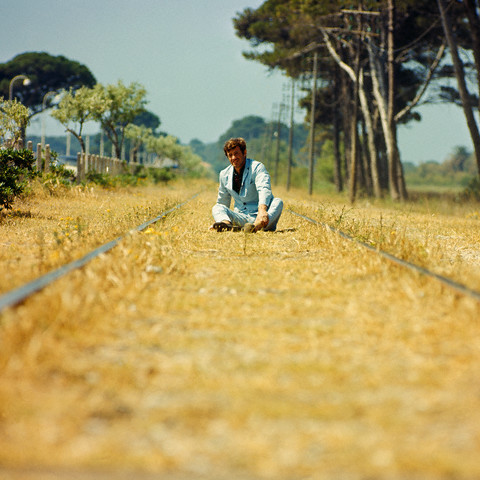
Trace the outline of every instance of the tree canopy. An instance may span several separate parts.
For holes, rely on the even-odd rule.
[[[24,85],[16,82],[13,86],[13,97],[18,99],[21,103],[30,109],[32,116],[42,111],[43,96],[50,91],[75,90],[83,86],[92,87],[96,84],[96,79],[87,67],[76,61],[70,60],[63,56],[53,56],[45,52],[27,52],[16,56],[12,60],[0,65],[0,95],[9,98],[10,82],[16,75],[26,75],[30,81],[30,85]]]
[[[443,57],[445,46],[445,37],[439,10],[432,7],[432,0],[367,0],[352,2],[337,0],[266,0],[256,9],[247,8],[233,19],[236,35],[250,41],[252,49],[244,54],[246,58],[257,61],[273,69],[280,69],[293,78],[309,79],[318,75],[318,86],[313,103],[310,92],[302,105],[308,109],[314,104],[314,123],[322,123],[326,129],[331,129],[333,138],[339,139],[339,132],[343,134],[345,174],[351,181],[353,199],[357,173],[365,190],[373,189],[379,197],[387,179],[392,198],[405,197],[406,193],[396,135],[397,124],[421,118],[415,108],[424,102],[452,100],[459,97],[454,88],[444,88],[444,79],[452,77],[453,70]],[[474,43],[466,21],[464,7],[478,2],[469,0],[464,2],[449,2],[449,13],[454,22],[459,41],[463,48],[471,49]],[[356,145],[361,141],[367,142],[363,148]],[[426,87],[436,81],[437,88]],[[339,172],[341,158],[336,158]],[[314,55],[319,63],[311,62]],[[313,65],[317,65],[314,76]]]
[[[116,84],[105,85],[97,84],[92,88],[82,87],[75,91],[73,89],[64,94],[56,109],[52,112],[52,116],[62,123],[68,131],[72,133],[80,142],[82,151],[86,151],[82,136],[83,125],[89,121],[95,121],[100,123],[101,127],[114,146],[116,157],[120,159],[127,126],[134,124],[141,114],[145,114],[146,97],[146,91],[144,87],[136,82],[126,86],[119,80]],[[151,119],[153,114],[146,116]],[[153,129],[148,129],[151,133]]]
[[[100,123],[102,128],[114,146],[117,158],[121,158],[121,152],[123,145],[125,133],[125,128],[135,120],[139,114],[145,111],[146,99],[146,91],[144,87],[138,83],[133,82],[129,85],[124,85],[122,81],[118,81],[117,84],[103,85],[98,83],[93,89],[93,94],[99,96],[100,100],[94,113],[94,119]]]
[[[95,93],[93,89],[85,87],[81,87],[75,91],[72,89],[64,94],[56,108],[52,111],[51,115],[65,127],[66,131],[72,133],[77,139],[81,146],[82,152],[85,152],[85,144],[82,135],[83,128],[87,122],[95,119],[95,113],[102,101],[100,95]]]
[[[134,125],[146,127],[151,129],[153,133],[156,133],[157,128],[161,125],[161,120],[157,115],[152,112],[147,110],[143,110],[137,115],[133,121]]]
[[[16,100],[4,100],[0,95],[0,145],[4,145],[8,144],[12,146],[16,145],[22,137],[22,133],[29,122],[29,109]]]

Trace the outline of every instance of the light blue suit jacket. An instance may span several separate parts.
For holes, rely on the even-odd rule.
[[[241,189],[238,193],[233,190],[233,177],[234,167],[231,165],[222,170],[219,175],[219,188],[217,202],[230,209],[231,199],[234,198],[234,211],[241,213],[252,215],[257,214],[259,204],[265,204],[268,208],[273,198],[271,187],[270,177],[264,165],[257,161],[247,158],[243,174]]]

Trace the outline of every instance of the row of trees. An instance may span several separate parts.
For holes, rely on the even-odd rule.
[[[181,146],[175,137],[156,132],[161,120],[154,114],[146,110],[146,89],[138,83],[127,85],[118,80],[117,84],[105,85],[98,83],[86,67],[62,56],[55,57],[43,52],[32,52],[19,55],[7,63],[0,65],[0,93],[8,92],[12,95],[12,78],[25,77],[30,81],[16,88],[14,99],[5,100],[0,96],[0,139],[3,143],[18,144],[20,139],[24,140],[26,128],[33,117],[48,108],[53,108],[51,115],[61,123],[78,141],[83,153],[86,148],[83,132],[85,125],[89,122],[96,122],[109,139],[117,158],[121,158],[121,153],[127,137],[133,147],[134,160],[141,147],[161,158],[169,158],[186,169],[198,173],[202,170],[201,159],[188,147]],[[51,99],[56,95],[61,98],[57,104],[51,105]]]
[[[408,162],[404,165],[405,171],[405,175],[408,185],[425,188],[425,186],[438,187],[446,187],[453,190],[464,189],[474,182],[477,170],[473,153],[462,146],[458,146],[440,163],[432,160],[418,165]]]
[[[199,140],[195,139],[190,142],[192,149],[206,161],[211,164],[215,174],[219,173],[228,163],[223,151],[223,146],[226,140],[233,137],[243,137],[247,142],[249,155],[267,165],[268,169],[271,170],[273,183],[277,183],[278,178],[285,169],[285,158],[287,154],[289,139],[290,127],[280,120],[272,121],[266,121],[261,117],[254,115],[250,115],[234,120],[229,128],[221,134],[216,142],[204,144]],[[302,162],[301,152],[307,140],[307,132],[303,124],[294,126],[292,138],[292,150],[297,164]]]
[[[13,135],[12,128],[23,137],[27,126],[33,118],[41,113],[51,100],[51,95],[69,89],[75,90],[83,86],[90,87],[96,84],[96,79],[86,66],[62,56],[53,56],[45,52],[27,52],[18,55],[9,61],[0,65],[0,97],[2,97],[2,111],[3,115],[14,113],[14,123],[7,132],[7,135]],[[19,111],[18,104],[23,106],[28,110],[21,112]],[[13,128],[21,121],[20,130]],[[10,106],[10,100],[17,106]],[[24,79],[22,83],[14,81]]]
[[[478,131],[473,113],[478,108],[479,96],[468,92],[467,74],[473,71],[478,88],[480,73],[480,24],[478,14],[478,0],[449,1],[439,0],[435,4],[430,0],[359,0],[355,2],[328,0],[267,0],[257,9],[246,9],[235,17],[234,24],[238,36],[250,40],[253,50],[245,53],[245,57],[283,71],[292,78],[312,78],[314,86],[301,105],[308,109],[312,136],[311,149],[314,145],[314,127],[319,126],[328,131],[333,142],[335,162],[334,170],[337,189],[341,189],[344,182],[342,172],[347,178],[352,202],[359,187],[379,198],[387,188],[393,199],[403,199],[407,197],[403,168],[397,142],[397,125],[421,118],[414,108],[426,102],[455,102],[464,108],[475,148],[477,167],[480,173],[480,143],[476,139]],[[471,53],[472,62],[462,62],[458,50]],[[458,88],[451,87],[449,80],[456,76]],[[445,53],[447,47],[453,64],[449,63]]]
[[[154,153],[161,158],[168,158],[190,172],[200,173],[203,169],[200,157],[194,154],[191,148],[180,145],[176,137],[162,133],[158,134],[154,131],[160,123],[159,118],[146,110],[146,90],[138,82],[125,85],[119,80],[116,85],[108,85],[96,84],[93,88],[83,87],[65,93],[51,115],[63,124],[66,131],[71,133],[80,143],[82,152],[85,152],[85,144],[82,134],[85,124],[90,121],[98,122],[113,146],[116,158],[121,158],[121,153],[126,139],[130,140],[133,159],[136,162],[138,153],[142,147],[148,152]]]
[[[85,125],[92,121],[98,122],[114,147],[116,157],[120,159],[125,137],[126,129],[145,108],[146,102],[146,91],[138,82],[125,85],[120,81],[115,85],[107,85],[97,84],[91,88],[84,86],[77,89],[72,88],[63,94],[59,103],[50,115],[56,119],[64,126],[66,131],[71,133],[80,143],[82,152],[85,152],[85,143],[82,135]]]
[[[243,136],[247,141],[249,156],[265,163],[272,176],[273,186],[283,185],[301,189],[309,189],[309,165],[308,130],[304,124],[294,125],[292,148],[294,153],[289,179],[290,127],[283,122],[267,121],[260,117],[249,115],[233,121],[229,128],[223,133],[216,142],[203,143],[199,140],[191,140],[190,145],[195,153],[211,164],[216,174],[229,163],[223,152],[223,145],[225,140],[234,136]],[[405,161],[403,165],[405,181],[409,187],[425,192],[442,191],[455,192],[463,198],[480,198],[480,193],[476,176],[477,170],[474,154],[464,146],[456,146],[442,162],[432,160],[418,165]],[[335,159],[333,142],[326,130],[317,133],[315,145],[316,151],[314,189],[319,190],[331,191],[335,177],[334,167]]]

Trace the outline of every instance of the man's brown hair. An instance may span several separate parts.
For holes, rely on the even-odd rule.
[[[238,146],[243,154],[245,153],[246,149],[246,142],[243,138],[240,137],[236,138],[232,138],[226,141],[224,145],[224,152],[227,157],[227,152],[234,149]]]

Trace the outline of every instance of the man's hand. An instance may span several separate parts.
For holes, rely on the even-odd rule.
[[[259,207],[257,216],[254,223],[254,231],[257,231],[267,226],[269,221],[269,218],[267,212],[267,206],[264,204],[260,204]]]

